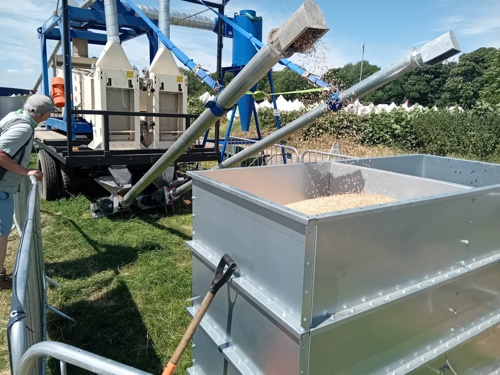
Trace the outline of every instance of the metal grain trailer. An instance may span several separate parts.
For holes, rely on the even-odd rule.
[[[193,297],[202,296],[220,256],[227,252],[238,264],[238,275],[218,293],[194,338],[194,365],[189,371],[193,374],[492,374],[500,368],[500,313],[499,260],[500,165],[420,155],[359,160],[342,163],[331,162],[191,172],[193,184],[193,239],[188,244],[193,253]],[[307,216],[284,205],[311,198],[352,192],[381,194],[393,198],[396,202]],[[197,310],[200,300],[196,298],[190,314]]]

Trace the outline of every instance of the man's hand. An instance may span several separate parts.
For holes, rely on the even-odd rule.
[[[43,179],[43,175],[42,171],[35,169],[29,169],[28,172],[27,176],[35,176],[38,181],[41,181]]]

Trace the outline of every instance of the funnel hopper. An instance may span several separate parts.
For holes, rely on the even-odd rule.
[[[249,131],[250,127],[250,124],[254,106],[255,104],[252,95],[244,95],[238,102],[238,109],[240,118],[241,128],[242,131]]]
[[[118,192],[122,194],[126,192],[131,189],[131,184],[121,185],[118,184],[112,176],[102,176],[100,177],[95,179],[98,183],[110,193],[113,195],[118,195]]]

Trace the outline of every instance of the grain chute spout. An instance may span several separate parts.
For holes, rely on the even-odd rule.
[[[285,58],[292,55],[296,52],[302,53],[308,50],[329,30],[324,19],[322,11],[314,1],[310,0],[306,0],[296,12],[283,24],[281,28],[271,30],[269,37],[269,43],[283,53]]]

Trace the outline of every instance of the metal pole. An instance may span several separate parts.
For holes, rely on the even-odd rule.
[[[127,206],[170,165],[179,157],[218,119],[230,110],[242,96],[246,94],[280,59],[291,54],[304,43],[312,45],[318,39],[328,30],[321,10],[317,4],[310,0],[305,2],[280,29],[274,29],[269,36],[269,41],[249,62],[218,96],[215,101],[211,103],[211,107],[205,110],[181,136],[132,188],[123,198],[122,205]]]
[[[365,43],[361,44],[362,48],[362,57],[360,71],[360,77],[359,82],[363,81],[362,80],[363,66],[364,60],[364,56],[365,44],[363,44]]]
[[[216,66],[217,79],[222,88],[223,85],[222,59],[223,46],[224,36],[224,22],[220,17],[217,24],[218,25],[217,36],[217,57]],[[219,151],[220,125],[220,120],[217,120],[215,124],[214,131],[214,145],[215,151],[218,155]],[[230,0],[225,1],[223,0],[218,8],[220,14],[225,14],[225,6]]]
[[[36,344],[30,347],[25,353],[21,359],[17,375],[28,374],[39,357],[45,356],[49,356],[63,362],[75,365],[85,370],[104,375],[113,375],[117,374],[128,375],[150,375],[150,374],[140,370],[86,351],[60,342],[56,342],[45,341]]]
[[[66,122],[67,142],[67,155],[72,157],[73,151],[73,123],[74,117],[72,112],[73,108],[72,95],[72,64],[70,36],[69,4],[67,0],[62,0],[62,16],[59,25],[62,26],[62,33],[61,35],[63,51],[64,81],[65,99],[65,109],[64,114]]]

